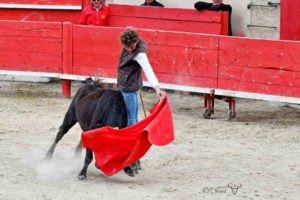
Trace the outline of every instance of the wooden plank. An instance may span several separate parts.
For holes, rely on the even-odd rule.
[[[75,53],[74,55],[73,53],[73,67],[74,69],[78,67],[94,68],[101,68],[110,69],[115,68],[115,70],[118,66],[118,57],[106,54],[79,54]]]
[[[267,68],[276,69],[290,71],[300,71],[300,42],[284,41],[262,40],[254,39],[250,39],[230,37],[220,37],[220,65],[232,65],[245,67],[258,68]]]
[[[156,73],[156,75],[159,81],[165,83],[181,85],[188,86],[200,87],[209,88],[216,88],[217,86],[217,79],[208,78],[198,77],[185,76],[181,75],[176,75],[160,73]]]
[[[29,71],[50,72],[61,72],[61,55],[59,56],[55,54],[46,53],[18,52],[0,52],[0,69],[5,70]]]
[[[285,86],[296,87],[300,87],[300,72],[290,71],[286,71],[275,69],[268,69],[252,68],[235,66],[231,65],[232,66],[227,66],[221,65],[219,68],[219,78],[222,79],[238,81],[242,82],[255,83],[269,84],[276,85]]]
[[[50,22],[46,23],[40,22],[30,22],[10,21],[0,21],[0,36],[13,36],[34,37],[42,37],[61,38],[62,32],[62,27],[61,23]]]
[[[73,68],[73,70],[74,74],[83,75],[92,76],[107,77],[111,77],[116,78],[117,76],[117,69],[108,69],[100,68],[82,67],[75,67],[77,68]]]
[[[188,21],[203,22],[214,22],[221,23],[221,18],[222,16],[220,12],[217,12],[205,10],[200,12],[193,9],[168,8],[148,7],[125,5],[110,4],[109,7],[109,15],[112,16],[130,17],[139,18],[163,19],[176,20]]]
[[[121,47],[119,39],[121,33],[123,29],[118,28],[98,27],[89,26],[73,25],[73,51],[76,53],[83,53],[88,54],[86,53],[96,54],[94,53],[103,54],[108,54],[112,53],[115,55],[119,55],[120,51],[119,53]]]
[[[0,51],[6,51],[25,52],[29,52],[48,53],[52,53],[55,55],[60,56],[61,54],[61,46],[62,48],[61,39],[59,38],[51,38],[31,37],[25,37],[19,36],[21,37],[9,36],[3,36],[1,37],[0,38]]]
[[[295,11],[292,11],[294,12],[290,14],[291,17],[290,22],[292,25],[290,30],[290,34],[291,34],[289,39],[294,40],[296,40],[300,41],[300,22],[299,24],[300,20],[300,9],[298,8],[297,12],[296,9],[297,8],[293,8]],[[299,6],[300,6],[300,4],[298,5]]]
[[[190,48],[174,47],[170,46],[154,45],[149,45],[149,51],[148,55],[151,63],[155,71],[160,72],[172,74],[185,75],[204,77],[217,78],[217,60],[218,55],[217,51],[211,50],[207,50]]]
[[[80,5],[82,4],[82,0],[58,0],[60,1],[54,0],[46,0],[48,1],[42,0],[17,0],[19,1],[13,0],[1,0],[1,3],[4,4],[4,3],[9,4],[31,4],[48,5]]]
[[[79,23],[79,21],[81,10],[80,11],[60,10],[41,10],[33,9],[35,10],[25,9],[1,9],[0,15],[0,19],[7,20],[31,21],[48,22],[66,22]]]
[[[74,39],[74,52],[81,52],[85,53],[90,51],[92,52],[99,51],[106,46],[109,46],[115,50],[121,48],[120,44],[119,39],[121,32],[125,29],[120,28],[96,27],[92,27],[73,25]],[[151,30],[143,30],[137,29],[140,35],[144,40],[147,45],[159,45],[172,46],[185,47],[205,49],[216,50],[218,49],[218,37],[214,36],[176,32],[157,31]]]
[[[205,35],[194,33],[172,32],[164,31],[142,30],[136,29],[140,32],[139,33],[146,43],[146,44],[151,45],[155,45],[174,46],[188,48],[194,48],[210,50],[218,50],[219,46],[218,45],[218,36],[209,35]]]
[[[289,39],[290,31],[290,26],[289,13],[290,13],[288,9],[289,7],[289,1],[287,0],[282,2],[281,1],[280,10],[280,39],[283,40],[287,40]]]
[[[220,23],[204,22],[185,21],[175,20],[163,20],[159,19],[137,18],[133,17],[117,16],[110,16],[108,20],[108,25],[112,27],[123,27],[132,26],[137,28],[152,29],[162,30],[175,31],[187,32],[202,33],[218,34],[222,34],[222,30],[221,25]]]
[[[278,85],[270,84],[252,83],[230,80],[219,79],[218,82],[218,89],[229,90],[237,91],[248,92],[263,94],[275,95],[291,97],[300,97],[300,87],[293,87]]]
[[[214,91],[215,95],[227,96],[241,98],[253,99],[269,101],[283,102],[290,103],[300,104],[300,98],[294,97],[279,96],[273,95],[269,95],[254,93],[244,92],[228,90],[215,89]]]

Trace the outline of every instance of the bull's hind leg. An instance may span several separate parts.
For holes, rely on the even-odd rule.
[[[80,156],[80,155],[82,151],[82,143],[81,138],[77,146],[76,147],[75,152],[76,156]]]
[[[86,154],[85,158],[84,165],[78,176],[79,179],[81,180],[85,180],[87,177],[86,172],[87,174],[87,169],[90,163],[92,162],[93,158],[93,152],[91,150],[87,149],[86,150]]]
[[[76,114],[75,105],[74,101],[73,101],[70,106],[66,114],[65,115],[62,125],[61,125],[57,134],[55,140],[47,152],[46,157],[47,159],[51,159],[54,152],[55,148],[57,144],[62,138],[69,130],[70,129],[75,125],[77,121]]]

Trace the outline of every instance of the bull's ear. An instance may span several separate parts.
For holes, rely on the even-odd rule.
[[[92,78],[90,77],[88,78],[87,78],[83,81],[81,81],[85,84],[92,84],[93,82]]]

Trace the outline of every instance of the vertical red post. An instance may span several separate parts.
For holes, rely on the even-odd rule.
[[[289,40],[300,40],[300,22],[299,24],[300,17],[300,1],[290,0],[285,0],[280,2],[280,7],[281,11],[280,18],[281,16],[280,23],[280,39]]]
[[[62,64],[63,74],[72,74],[73,70],[72,69],[73,62],[72,64],[73,57],[72,59],[73,49],[72,43],[73,37],[73,28],[72,24],[68,22],[64,22],[63,25],[63,60]],[[71,95],[71,81],[69,80],[62,80],[62,95],[65,97],[70,97]]]
[[[280,39],[285,40],[291,39],[289,38],[290,32],[290,15],[289,4],[289,0],[285,0],[280,2],[280,21]]]
[[[222,11],[222,15],[220,16],[222,16],[221,23],[222,29],[222,33],[220,34],[224,35],[228,35],[229,33],[228,26],[229,28],[229,15],[228,11]]]

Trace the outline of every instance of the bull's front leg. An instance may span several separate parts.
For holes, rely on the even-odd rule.
[[[87,177],[86,172],[87,174],[87,169],[90,163],[92,162],[93,158],[93,152],[91,150],[87,149],[86,150],[86,154],[85,158],[84,165],[78,176],[79,179],[81,180],[85,180]]]

